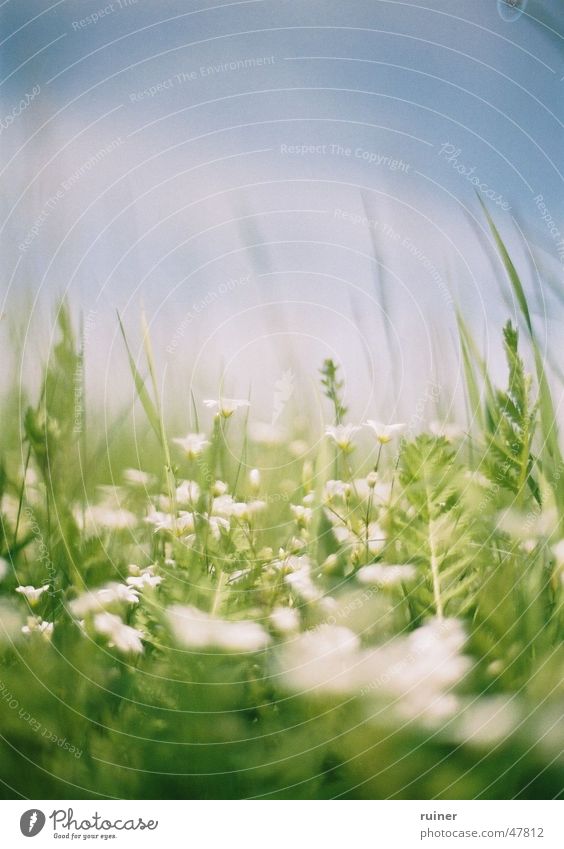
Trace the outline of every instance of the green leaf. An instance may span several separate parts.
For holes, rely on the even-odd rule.
[[[121,333],[125,344],[130,368],[138,397],[142,405],[148,420],[160,442],[161,440],[161,427],[159,414],[145,386],[145,382],[137,368],[130,349],[121,319],[118,312],[118,320]]]

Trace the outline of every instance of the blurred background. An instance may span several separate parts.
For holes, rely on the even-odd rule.
[[[562,177],[563,155],[563,12],[560,0],[474,0],[347,0],[241,0],[221,3],[210,0],[6,0],[0,6],[1,286],[3,381],[33,385],[51,346],[57,300],[66,295],[85,336],[87,395],[117,411],[132,386],[116,316],[118,310],[138,352],[142,308],[147,314],[167,403],[188,410],[191,389],[197,397],[252,396],[266,422],[273,418],[273,387],[285,374],[301,411],[322,360],[330,356],[343,366],[352,416],[410,419],[431,383],[439,388],[442,414],[458,414],[462,379],[455,312],[458,307],[469,323],[492,370],[501,369],[498,332],[505,317],[516,314],[480,203],[486,203],[520,271],[544,356],[557,368],[562,328],[564,236]]]

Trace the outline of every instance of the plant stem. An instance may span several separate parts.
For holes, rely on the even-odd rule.
[[[220,571],[218,579],[216,589],[214,595],[211,611],[211,615],[215,616],[220,606],[221,597],[225,583],[226,575],[225,571]]]
[[[436,551],[436,544],[434,532],[434,521],[430,517],[429,522],[429,534],[430,556],[430,561],[433,585],[433,591],[437,617],[441,621],[444,617],[443,607],[441,595],[439,571],[439,562]]]

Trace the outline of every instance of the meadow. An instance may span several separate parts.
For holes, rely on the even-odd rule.
[[[22,405],[19,385],[4,397],[1,468],[0,659],[1,793],[6,798],[362,798],[366,799],[555,798],[563,789],[564,464],[558,435],[554,385],[547,375],[519,275],[490,220],[517,314],[500,329],[506,360],[505,385],[495,385],[463,316],[458,315],[459,343],[465,369],[466,421],[428,421],[415,432],[405,422],[351,421],[340,365],[328,359],[318,366],[325,425],[321,433],[282,433],[276,422],[261,423],[251,398],[191,398],[190,432],[172,432],[160,398],[158,375],[148,327],[144,326],[143,360],[133,354],[123,325],[123,347],[147,430],[98,439],[85,414],[81,337],[67,304],[58,304],[58,338],[49,353],[39,393]]]

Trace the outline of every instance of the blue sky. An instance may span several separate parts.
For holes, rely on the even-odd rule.
[[[356,2],[261,0],[234,3],[140,0],[36,2],[9,0],[1,5],[0,107],[3,187],[1,203],[4,309],[8,314],[24,297],[36,305],[28,356],[50,336],[45,306],[63,291],[91,320],[90,344],[103,387],[119,359],[113,314],[117,307],[136,328],[141,304],[146,308],[159,349],[172,375],[187,369],[196,387],[222,372],[231,389],[242,391],[246,380],[274,380],[288,360],[315,364],[328,354],[343,362],[358,392],[371,379],[367,409],[381,397],[394,400],[442,369],[445,382],[459,378],[453,330],[453,302],[457,302],[493,351],[501,322],[511,307],[500,294],[500,271],[488,244],[476,194],[477,185],[520,264],[542,337],[557,339],[562,327],[554,291],[563,287],[556,232],[563,231],[563,9],[558,1],[529,0],[520,16],[495,0],[360,1]]]

